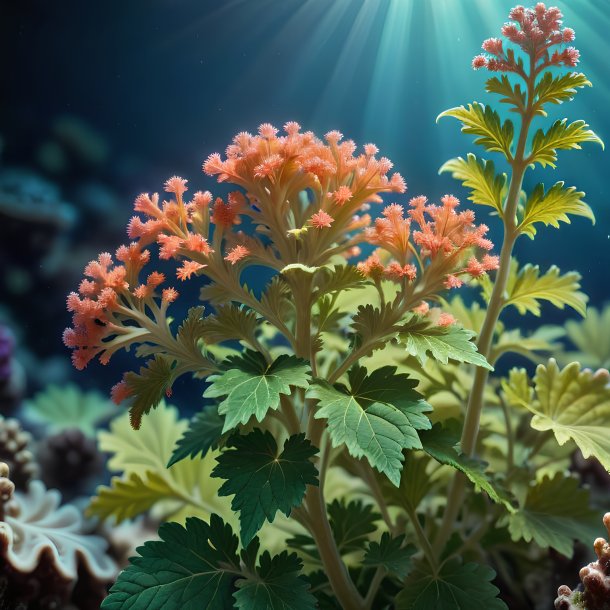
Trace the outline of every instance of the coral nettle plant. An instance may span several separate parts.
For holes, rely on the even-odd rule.
[[[567,473],[566,460],[576,447],[610,467],[610,443],[599,429],[610,421],[608,374],[582,370],[576,362],[560,369],[553,359],[539,365],[532,382],[526,369],[515,369],[502,381],[489,375],[498,359],[510,351],[536,361],[557,349],[556,335],[507,330],[498,319],[506,306],[539,316],[542,301],[586,312],[577,273],[517,264],[512,249],[521,234],[534,239],[541,224],[556,227],[571,214],[594,218],[580,191],[561,183],[522,192],[523,175],[536,164],[556,166],[557,151],[600,139],[582,122],[558,121],[529,135],[535,117],[546,117],[546,106],[570,100],[588,82],[582,74],[555,70],[578,62],[573,30],[561,26],[561,13],[540,3],[533,9],[513,8],[501,39],[488,39],[472,66],[504,74],[488,79],[487,88],[521,118],[518,127],[479,102],[446,111],[487,150],[503,155],[511,175],[497,174],[493,163],[470,154],[442,166],[469,189],[472,204],[492,207],[505,229],[499,257],[474,211],[449,194],[432,204],[423,196],[405,198],[406,183],[372,143],[361,148],[334,130],[321,139],[290,121],[281,133],[269,123],[236,135],[224,154],[211,154],[202,166],[206,174],[235,187],[224,198],[200,191],[190,195],[186,180],[174,176],[165,183],[165,196],[140,194],[127,230],[131,243],[90,263],[78,291],[67,297],[74,324],[63,335],[79,370],[96,357],[105,365],[117,350],[134,348],[144,366],[126,374],[111,391],[114,401],[129,407],[131,426],[158,439],[160,456],[177,437],[157,423],[147,430],[179,375],[190,374],[206,382],[202,407],[170,451],[169,474],[156,470],[158,457],[146,457],[146,468],[101,488],[90,509],[95,515],[122,520],[147,511],[158,503],[187,521],[162,524],[158,541],[146,543],[112,588],[103,608],[339,608],[352,609],[507,608],[499,593],[516,608],[529,595],[518,583],[532,559],[544,565],[549,547],[570,556],[574,540],[595,536],[598,513],[589,507],[589,492]],[[214,459],[209,477],[221,480],[217,496],[232,498],[211,513],[194,473]],[[197,283],[204,306],[193,305],[177,329],[170,314],[185,282]],[[124,440],[113,446],[112,432],[103,436],[106,450],[121,452],[121,468],[129,470]],[[464,286],[478,290],[482,302],[468,307],[454,292]],[[259,292],[245,285],[263,267],[272,278]],[[172,278],[154,268],[154,253],[176,267]],[[276,551],[278,536],[291,551]],[[506,549],[516,557],[507,568]]]

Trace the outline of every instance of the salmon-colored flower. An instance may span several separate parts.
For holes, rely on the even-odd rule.
[[[183,281],[190,279],[193,274],[197,274],[197,273],[206,266],[195,261],[185,260],[182,264],[182,266],[178,269],[176,274],[179,279]]]
[[[363,275],[368,278],[378,281],[382,279],[385,273],[385,268],[380,259],[379,253],[377,251],[372,254],[364,261],[358,262],[357,267],[358,271]]]
[[[179,294],[177,290],[176,290],[172,287],[167,287],[169,288],[165,288],[162,292],[162,301],[163,301],[167,303],[172,303],[178,298]]]
[[[234,265],[241,260],[250,254],[248,248],[242,245],[237,245],[230,250],[224,258],[227,261]]]
[[[316,228],[320,229],[325,228],[329,228],[334,221],[333,217],[329,214],[323,210],[319,210],[319,211],[311,216],[310,221],[311,225]]]
[[[353,196],[352,192],[349,187],[345,185],[341,185],[337,190],[332,193],[332,197],[335,203],[339,205],[343,205],[349,201]]]
[[[187,191],[187,180],[184,179],[177,176],[173,176],[165,182],[164,186],[164,190],[167,192],[174,193],[177,197],[181,197],[183,193]]]

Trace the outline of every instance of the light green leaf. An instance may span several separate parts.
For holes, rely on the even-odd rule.
[[[446,110],[438,116],[437,120],[446,116],[454,117],[462,122],[462,132],[478,136],[474,143],[484,146],[490,152],[496,151],[503,153],[508,159],[512,158],[511,152],[514,130],[513,124],[509,119],[502,123],[499,115],[490,106],[486,106],[477,102],[473,102],[466,107],[462,106]]]
[[[227,397],[220,403],[218,413],[225,416],[224,433],[240,424],[246,424],[253,415],[259,422],[263,421],[269,409],[278,410],[281,394],[289,395],[292,391],[291,387],[307,388],[309,384],[309,365],[304,361],[293,356],[281,355],[269,366],[261,353],[248,350],[238,357],[229,357],[224,364],[227,370],[220,374],[209,377],[211,384],[204,393],[204,397]]]
[[[533,108],[535,113],[540,115],[547,116],[547,114],[543,107],[546,103],[559,104],[567,101],[571,101],[577,92],[577,88],[581,88],[592,85],[583,73],[572,72],[560,75],[555,75],[548,71],[546,71],[536,85],[534,91],[534,100]]]
[[[432,409],[414,389],[418,383],[404,374],[396,375],[396,367],[388,366],[376,370],[368,376],[365,367],[356,366],[348,371],[350,389],[341,384],[332,385],[317,379],[308,392],[308,396],[320,401],[315,415],[316,419],[326,418],[333,447],[345,444],[350,454],[356,458],[365,457],[373,467],[386,474],[397,487],[400,482],[400,473],[404,459],[402,449],[422,447],[416,430],[429,429],[431,424],[425,414]]]
[[[431,574],[428,564],[422,564],[408,578],[403,589],[399,594],[396,600],[396,610],[508,610],[506,604],[496,597],[500,590],[491,583],[495,576],[494,570],[486,566],[474,563],[461,564],[460,560],[454,559],[443,564],[438,574]]]
[[[501,96],[500,102],[509,104],[515,106],[509,110],[516,112],[525,108],[526,97],[526,93],[522,91],[519,83],[512,85],[506,74],[499,77],[493,77],[487,80],[486,85],[486,92],[495,93]]]
[[[460,425],[454,420],[450,420],[443,425],[435,424],[431,430],[421,432],[420,436],[424,451],[441,464],[447,465],[465,474],[474,485],[484,491],[494,502],[502,504],[510,513],[514,510],[509,494],[496,483],[485,471],[487,466],[485,462],[469,457],[461,453],[456,449],[460,436]]]
[[[372,567],[383,567],[390,574],[395,575],[402,581],[412,569],[412,557],[417,551],[416,547],[412,545],[405,546],[405,536],[401,535],[394,538],[387,532],[383,532],[380,542],[371,542],[364,557],[363,566]]]
[[[401,325],[397,337],[400,343],[404,345],[408,353],[416,357],[424,366],[429,351],[433,358],[443,364],[447,364],[450,359],[470,363],[493,371],[493,368],[477,350],[476,345],[470,340],[475,336],[475,332],[453,325],[443,327],[435,325],[425,318],[413,314],[408,320]]]
[[[289,554],[285,551],[273,557],[267,552],[262,553],[259,559],[259,565],[256,569],[254,574],[248,574],[245,578],[238,580],[236,584],[238,589],[234,594],[236,606],[239,610],[314,610],[317,606],[315,597],[309,591],[310,587],[308,583],[300,574],[303,564],[296,554]]]
[[[87,436],[94,437],[100,424],[107,420],[117,412],[116,406],[106,397],[95,391],[85,392],[73,384],[67,384],[63,386],[53,385],[47,386],[44,390],[36,394],[32,399],[25,402],[23,406],[25,416],[29,420],[47,425],[51,434],[71,428],[77,428]]]
[[[522,407],[532,403],[534,399],[534,391],[530,384],[530,381],[526,369],[520,368],[514,368],[509,371],[508,378],[502,379],[501,384],[505,400],[509,405]]]
[[[584,142],[595,142],[604,147],[602,140],[592,131],[584,121],[580,120],[568,124],[566,118],[555,122],[546,132],[540,129],[535,133],[532,141],[531,152],[527,160],[529,164],[538,163],[544,167],[549,165],[555,169],[557,158],[557,150],[580,149],[580,144]]]
[[[167,465],[168,468],[185,458],[189,457],[193,459],[199,454],[205,456],[209,450],[216,447],[222,436],[222,430],[224,426],[224,418],[219,415],[217,406],[211,406],[205,408],[192,419],[187,430],[177,443],[170,460]]]
[[[516,512],[508,517],[509,530],[514,541],[524,540],[528,542],[533,541],[542,548],[552,547],[567,557],[572,557],[574,539],[589,543],[597,537],[597,526],[599,519],[597,512],[589,508],[589,491],[580,488],[577,478],[565,477],[558,472],[552,479],[547,477],[528,490],[524,505]]]
[[[579,363],[571,363],[561,371],[554,359],[550,359],[547,365],[538,365],[534,379],[537,400],[522,404],[534,414],[531,424],[534,429],[541,431],[552,430],[558,443],[562,445],[572,438],[585,457],[595,456],[610,473],[610,390],[610,374],[607,370],[601,369],[595,372],[587,369],[581,371]]]
[[[528,264],[519,269],[518,263],[513,258],[507,285],[504,306],[514,305],[522,316],[528,312],[540,317],[541,311],[540,300],[548,301],[558,308],[563,309],[565,305],[570,306],[584,317],[586,313],[587,296],[579,291],[580,285],[580,275],[575,272],[568,272],[562,275],[560,269],[555,266],[550,267],[548,271],[541,276],[539,266]]]
[[[131,565],[121,572],[109,595],[103,602],[101,608],[105,610],[202,610],[225,610],[233,607],[233,598],[235,574],[241,572],[237,551],[238,541],[230,526],[223,523],[220,517],[212,515],[209,525],[200,519],[192,518],[187,519],[185,528],[176,523],[164,523],[159,530],[160,541],[149,541],[137,549],[140,555],[130,559]]]
[[[464,187],[470,189],[471,193],[468,199],[476,204],[489,206],[495,209],[502,218],[503,212],[503,205],[507,190],[507,177],[505,173],[496,174],[493,161],[478,159],[473,153],[468,153],[466,161],[460,157],[449,160],[439,169],[439,173],[450,172],[453,178],[461,181]]]
[[[602,310],[591,307],[587,308],[587,317],[581,321],[571,320],[567,321],[565,325],[567,335],[578,351],[568,351],[562,357],[562,361],[568,362],[575,361],[580,361],[584,367],[610,369],[610,305],[606,305]]]
[[[240,512],[241,538],[244,545],[249,544],[266,520],[272,523],[278,510],[289,516],[293,508],[300,506],[306,491],[306,485],[318,485],[317,470],[310,459],[319,452],[302,434],[292,436],[285,442],[283,451],[279,452],[275,439],[269,432],[256,429],[248,435],[235,434],[227,441],[226,448],[217,458],[218,465],[213,470],[211,477],[226,479],[218,492],[221,496],[234,495],[231,505],[233,510]]]
[[[526,203],[522,220],[517,229],[522,233],[533,239],[537,232],[536,223],[542,223],[546,226],[552,226],[558,229],[560,221],[570,224],[569,214],[587,218],[595,224],[595,217],[590,207],[583,200],[584,192],[576,191],[575,187],[564,187],[564,182],[558,181],[546,193],[542,182],[536,185]]]

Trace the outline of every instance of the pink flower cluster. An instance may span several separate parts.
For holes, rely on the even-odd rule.
[[[514,7],[508,15],[512,22],[507,22],[502,28],[502,35],[511,42],[517,45],[533,59],[537,71],[552,65],[572,67],[576,66],[579,60],[579,51],[571,46],[550,52],[551,47],[573,42],[575,35],[571,28],[562,28],[562,12],[556,7],[547,7],[540,1],[534,8]],[[491,38],[483,41],[482,48],[486,53],[475,56],[472,62],[473,69],[487,68],[491,72],[515,72],[522,73],[522,69],[512,49],[505,50],[501,38]]]
[[[441,200],[442,206],[429,205],[425,196],[414,197],[409,203],[408,218],[404,217],[403,207],[395,204],[386,207],[381,218],[376,220],[374,226],[364,231],[367,241],[388,252],[394,258],[387,266],[382,263],[380,252],[376,251],[364,261],[358,264],[358,269],[366,276],[378,280],[384,278],[400,282],[403,278],[413,282],[417,275],[417,267],[408,261],[414,258],[414,252],[419,251],[420,264],[424,266],[427,259],[441,273],[445,288],[455,288],[461,286],[463,276],[478,277],[499,266],[498,257],[485,254],[479,259],[474,252],[478,249],[487,252],[494,246],[485,236],[489,228],[484,224],[476,225],[474,212],[470,210],[455,212],[460,200],[451,195],[445,195]],[[411,231],[413,222],[419,230]]]

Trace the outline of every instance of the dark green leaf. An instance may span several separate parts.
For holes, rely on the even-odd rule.
[[[487,464],[483,462],[460,453],[455,448],[459,441],[460,435],[460,425],[454,420],[446,423],[444,428],[441,424],[435,424],[431,430],[420,433],[423,449],[430,456],[442,464],[448,465],[464,473],[472,483],[487,493],[494,502],[501,503],[510,511],[514,511],[510,497],[507,492],[491,479],[485,472]]]
[[[220,496],[234,495],[231,506],[236,511],[240,511],[241,537],[243,544],[247,546],[266,520],[272,522],[278,509],[288,517],[292,509],[302,503],[307,484],[318,485],[317,470],[310,459],[319,451],[301,434],[292,436],[285,442],[283,452],[279,452],[275,439],[269,432],[256,429],[248,435],[235,434],[227,442],[227,448],[217,459],[218,464],[214,469],[211,476],[226,479],[219,491]]]
[[[237,554],[238,541],[230,526],[224,523],[220,517],[211,514],[210,525],[197,518],[187,518],[185,527],[175,523],[164,523],[159,530],[160,541],[151,541],[138,548],[139,555],[131,559],[131,565],[121,572],[109,595],[103,602],[101,607],[106,610],[200,610],[204,608],[211,610],[225,610],[232,608],[235,573],[241,571]]]
[[[396,610],[507,610],[506,604],[496,597],[499,591],[491,582],[495,577],[495,571],[488,567],[474,563],[461,564],[459,560],[452,560],[444,564],[437,575],[430,574],[429,566],[423,564],[407,579],[405,587],[396,600]]]
[[[281,394],[290,395],[292,387],[308,388],[309,382],[309,365],[304,361],[293,356],[281,355],[271,365],[267,364],[263,355],[258,352],[248,350],[239,356],[229,357],[224,364],[227,369],[223,373],[209,377],[211,384],[204,393],[205,397],[226,397],[219,405],[219,414],[225,415],[224,433],[240,424],[246,424],[253,415],[261,423],[270,408],[275,410],[279,407]]]
[[[370,505],[365,505],[359,500],[353,500],[346,504],[344,500],[334,500],[328,507],[328,515],[335,540],[341,554],[345,554],[363,549],[371,533],[375,532],[377,528],[375,524],[381,517]]]
[[[257,317],[255,312],[242,305],[231,303],[217,306],[216,313],[206,317],[201,329],[201,336],[204,340],[206,344],[213,344],[229,340],[242,340],[251,345],[255,342],[256,331],[257,327]]]
[[[412,568],[412,555],[416,553],[417,549],[412,545],[404,546],[405,536],[402,535],[394,538],[387,532],[384,532],[379,543],[375,542],[371,542],[364,558],[363,565],[371,567],[383,567],[389,573],[395,575],[401,580],[405,578]]]
[[[341,384],[331,385],[318,379],[310,388],[308,396],[320,402],[314,417],[327,419],[328,427],[333,447],[345,444],[350,454],[356,458],[365,456],[371,465],[387,475],[395,485],[399,485],[403,458],[402,450],[406,448],[422,448],[416,431],[430,428],[431,423],[424,414],[432,409],[414,389],[418,383],[404,374],[396,374],[396,367],[383,367],[368,375],[365,367],[355,366],[348,372],[350,389]]]
[[[255,573],[237,581],[238,590],[234,594],[236,606],[239,610],[314,610],[316,606],[316,600],[310,592],[309,584],[300,574],[302,563],[296,554],[289,554],[285,551],[273,557],[266,551],[259,557],[259,565]]]
[[[189,426],[177,443],[167,467],[169,468],[174,464],[187,457],[194,458],[200,453],[202,458],[211,449],[216,447],[222,435],[222,430],[224,426],[224,418],[219,415],[217,406],[211,406],[205,408],[190,421]]]

